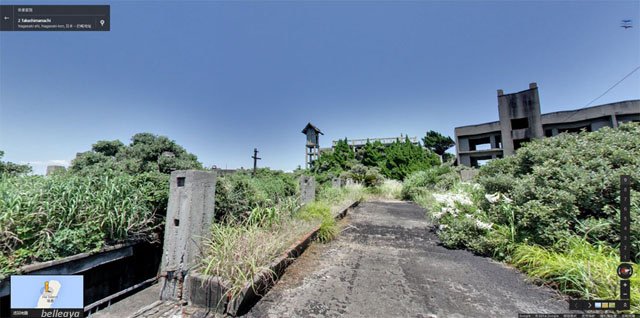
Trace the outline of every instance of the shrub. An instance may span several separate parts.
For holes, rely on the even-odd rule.
[[[254,178],[249,172],[241,172],[219,177],[216,186],[216,219],[221,220],[236,220],[241,221],[248,217],[252,210],[258,207],[263,208],[275,205],[290,198],[294,197],[298,194],[297,183],[293,175],[282,172],[265,169],[260,169]]]
[[[367,187],[372,187],[379,186],[384,180],[384,176],[380,172],[379,168],[375,167],[368,167],[364,165],[359,163],[355,163],[350,169],[343,177],[351,179],[358,183],[360,183]]]
[[[411,199],[416,196],[421,194],[422,192],[436,189],[439,190],[448,190],[460,181],[458,174],[454,168],[448,165],[441,165],[439,166],[433,167],[426,170],[415,172],[405,179],[403,184],[402,195],[403,199]]]
[[[577,134],[561,134],[555,137],[535,140],[518,150],[514,156],[492,161],[481,168],[478,180],[489,193],[503,193],[513,200],[518,217],[518,229],[532,242],[546,246],[550,245],[569,234],[584,231],[584,220],[589,220],[590,224],[599,223],[617,224],[618,220],[619,194],[619,179],[622,174],[630,175],[635,181],[632,185],[633,194],[640,192],[640,124],[636,123],[622,124],[616,129],[606,127],[594,132],[584,132]],[[605,240],[611,244],[616,244],[618,239],[616,231],[602,232],[592,232],[591,237]],[[638,202],[634,200],[632,214],[638,215]],[[639,232],[633,232],[632,242],[640,241]],[[637,256],[640,252],[638,244],[633,245],[633,254]]]

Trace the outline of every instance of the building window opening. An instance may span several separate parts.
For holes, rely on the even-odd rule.
[[[493,159],[492,158],[491,156],[483,156],[481,157],[472,157],[471,160],[471,166],[476,168],[482,166],[486,164]]]
[[[492,148],[491,145],[490,138],[488,137],[482,137],[484,138],[470,139],[469,142],[469,147],[470,151],[483,150],[488,150]]]
[[[546,129],[545,132],[545,137],[552,137],[553,135],[553,130],[551,129]]]
[[[527,117],[523,118],[511,119],[511,126],[512,130],[520,129],[524,129],[529,128],[529,121]]]

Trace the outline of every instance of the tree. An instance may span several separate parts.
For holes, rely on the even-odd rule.
[[[368,167],[378,167],[382,165],[384,161],[385,157],[385,146],[378,140],[372,143],[367,139],[367,143],[358,151],[357,158],[362,164]]]
[[[315,173],[334,172],[337,176],[343,171],[349,170],[354,163],[355,159],[355,153],[348,144],[346,137],[344,140],[339,140],[333,149],[321,153],[318,159],[313,162],[311,170]]]
[[[341,169],[346,171],[352,166],[355,159],[355,153],[352,148],[348,145],[348,141],[346,137],[344,140],[339,140],[334,148],[333,155],[334,159]]]
[[[447,150],[455,145],[455,143],[449,136],[445,136],[435,131],[431,130],[424,135],[426,136],[422,139],[425,147],[429,149],[439,155],[441,159],[441,162],[444,162],[445,157],[444,157]]]
[[[107,141],[103,140],[97,142],[91,147],[94,152],[100,153],[106,156],[116,156],[121,150],[125,148],[125,145],[119,140]]]
[[[439,160],[433,152],[424,150],[421,146],[413,144],[407,136],[404,142],[398,140],[385,149],[386,158],[381,168],[382,174],[389,178],[398,180],[402,180],[411,173],[420,170],[425,170],[435,165],[439,164]]]
[[[70,170],[74,172],[91,173],[101,173],[105,171],[121,171],[133,174],[148,172],[157,172],[168,174],[173,170],[196,169],[202,169],[202,165],[197,160],[196,156],[188,152],[174,141],[164,136],[159,136],[149,133],[138,133],[131,138],[132,142],[127,146],[118,140],[108,141],[98,141],[92,146],[92,150],[78,154],[72,162]]]
[[[8,175],[12,175],[10,176],[25,174],[32,172],[32,167],[28,165],[16,164],[16,163],[0,161],[0,177],[5,174]],[[0,159],[5,156],[4,155],[4,151],[0,151]]]

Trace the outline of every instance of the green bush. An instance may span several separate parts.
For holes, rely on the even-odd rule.
[[[513,156],[492,161],[480,169],[477,185],[454,182],[452,187],[437,188],[439,174],[435,169],[414,174],[405,180],[403,194],[427,209],[429,218],[439,227],[438,234],[444,246],[455,248],[466,248],[476,253],[512,263],[528,274],[569,294],[581,297],[608,299],[617,298],[617,279],[614,272],[619,260],[616,251],[619,240],[619,190],[620,175],[629,174],[634,180],[631,188],[631,240],[633,256],[636,262],[640,257],[640,137],[640,124],[625,124],[616,129],[604,128],[592,133],[565,134],[528,143]],[[639,299],[640,291],[634,288],[631,299]],[[636,306],[631,310],[638,312],[640,308]]]
[[[489,193],[503,193],[513,200],[518,218],[517,226],[523,237],[531,242],[547,246],[570,234],[588,231],[586,224],[609,223],[611,231],[606,231],[602,228],[598,231],[592,232],[590,238],[606,240],[609,244],[616,245],[619,238],[614,229],[618,221],[620,175],[626,174],[631,176],[635,181],[632,185],[633,208],[631,212],[635,215],[639,215],[637,194],[640,190],[640,123],[629,123],[614,129],[606,127],[594,132],[584,132],[577,134],[561,134],[555,137],[535,140],[518,150],[514,156],[492,161],[481,168],[478,180]],[[639,243],[633,245],[633,254],[637,256],[640,252]],[[632,242],[639,242],[640,238],[637,232],[633,232]]]
[[[367,187],[374,187],[378,186],[382,184],[384,180],[384,176],[380,172],[379,168],[375,167],[368,167],[364,165],[359,163],[355,163],[344,175],[344,177],[349,178],[358,183],[362,184]]]
[[[253,209],[257,207],[263,208],[275,205],[298,194],[297,183],[293,175],[278,171],[272,171],[268,169],[259,169],[256,176],[252,176],[249,171],[244,171],[224,176],[218,178],[216,186],[216,219],[221,220],[236,220],[241,221],[248,217]]]
[[[454,168],[449,165],[443,165],[435,166],[423,171],[418,171],[413,173],[404,180],[402,194],[403,199],[411,199],[421,194],[426,191],[436,190],[448,190],[460,181],[458,173]]]

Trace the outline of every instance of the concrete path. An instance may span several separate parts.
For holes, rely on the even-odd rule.
[[[345,227],[340,237],[328,244],[314,244],[294,263],[271,291],[248,313],[248,317],[479,317],[517,317],[517,313],[551,313],[568,312],[568,304],[561,300],[552,290],[525,283],[525,276],[506,266],[461,250],[449,250],[438,245],[438,238],[429,231],[430,224],[426,221],[423,210],[415,204],[400,202],[370,202],[362,204],[344,219]]]

